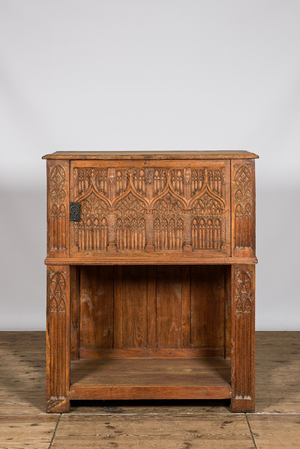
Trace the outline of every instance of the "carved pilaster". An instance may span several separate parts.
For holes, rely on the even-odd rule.
[[[47,384],[46,388],[47,402],[47,412],[64,412],[69,411],[69,395],[70,373],[70,274],[70,270],[68,266],[52,266],[47,268],[47,331],[46,335],[47,341]]]
[[[255,265],[233,265],[231,277],[231,300],[232,320],[231,324],[232,332],[231,376],[232,382],[232,407],[234,411],[238,411],[249,412],[254,411],[255,401],[255,323],[254,319],[255,315]]]
[[[69,208],[69,200],[68,196],[69,186],[69,169],[68,162],[62,161],[48,161],[47,166],[48,198],[47,204],[48,226],[48,255],[52,257],[64,257],[67,255],[69,232],[68,222]]]
[[[241,160],[233,161],[232,172],[233,185],[232,206],[233,254],[235,256],[255,256],[255,190],[254,167],[254,161],[249,160],[245,161]]]
[[[146,217],[146,248],[145,248],[147,252],[154,252],[154,234],[153,230],[154,222],[153,217],[152,210],[147,210]]]

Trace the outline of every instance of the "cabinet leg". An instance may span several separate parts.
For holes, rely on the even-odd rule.
[[[253,412],[255,409],[255,265],[233,265],[231,268],[231,286],[232,318],[231,325],[232,329],[231,342],[231,380],[232,392],[231,407],[233,412]]]
[[[70,368],[70,270],[69,266],[47,266],[47,326],[46,337],[47,341],[46,382],[46,397],[47,401],[46,410],[53,413],[68,412],[70,407],[69,402]]]

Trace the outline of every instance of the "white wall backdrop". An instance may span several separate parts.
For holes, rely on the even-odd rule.
[[[300,140],[300,2],[296,0],[213,0],[88,0],[0,0],[0,189],[1,209],[0,330],[45,330],[45,267],[43,263],[46,252],[45,161],[40,161],[43,154],[59,150],[212,149],[247,149],[260,155],[257,165],[257,316],[257,330],[300,330],[299,270]]]

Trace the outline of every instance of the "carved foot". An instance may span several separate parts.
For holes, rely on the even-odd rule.
[[[49,413],[60,413],[69,412],[70,410],[70,403],[69,398],[52,396],[47,402],[46,407],[46,411]]]
[[[250,413],[255,412],[255,401],[251,397],[247,398],[247,397],[242,398],[236,397],[231,399],[231,411],[233,412],[246,413]]]

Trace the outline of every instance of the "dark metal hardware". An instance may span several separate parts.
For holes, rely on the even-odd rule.
[[[76,222],[80,221],[80,203],[74,202],[70,202],[70,221],[74,221]]]

